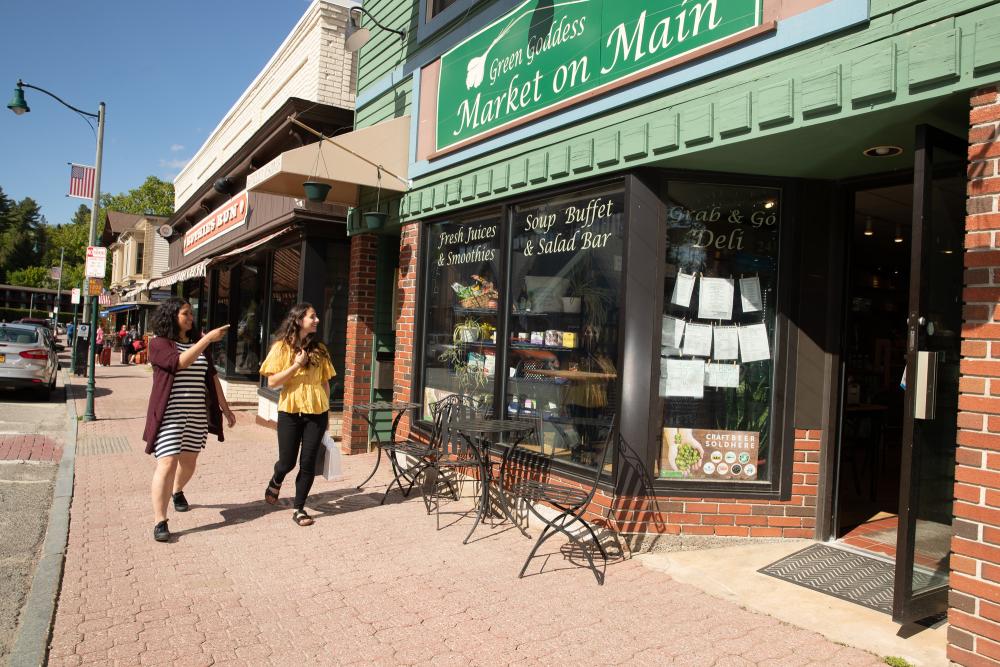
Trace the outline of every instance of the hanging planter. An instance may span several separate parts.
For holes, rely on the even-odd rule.
[[[376,211],[363,213],[363,216],[365,227],[368,231],[376,231],[382,229],[386,222],[388,217],[387,213]]]
[[[321,182],[317,180],[307,180],[303,184],[306,197],[309,201],[321,203],[325,201],[328,194],[332,186],[327,183]],[[318,165],[322,155],[322,145],[325,138],[321,135],[320,141],[316,142],[317,150],[316,158],[311,173],[311,178],[318,178]],[[324,167],[329,178],[329,171],[323,157]]]
[[[313,202],[324,202],[332,186],[329,184],[316,181],[305,181],[303,185],[307,199]]]

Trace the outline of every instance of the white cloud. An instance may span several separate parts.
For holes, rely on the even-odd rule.
[[[184,146],[179,144],[172,144],[170,147],[170,151],[173,152],[178,152],[184,149]]]
[[[178,170],[182,169],[188,163],[189,159],[173,159],[169,160],[161,159],[160,164],[161,167],[173,170]]]

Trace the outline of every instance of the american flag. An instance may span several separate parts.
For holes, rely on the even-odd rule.
[[[95,167],[71,164],[70,186],[68,196],[87,199],[93,199],[94,191]]]
[[[111,305],[112,299],[112,294],[107,291],[103,291],[98,297],[99,305]]]

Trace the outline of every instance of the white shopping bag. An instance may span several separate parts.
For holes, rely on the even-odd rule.
[[[339,481],[344,478],[341,467],[341,454],[339,446],[332,438],[329,433],[325,433],[318,451],[316,460],[315,471],[316,475],[322,475],[326,480],[333,481]]]

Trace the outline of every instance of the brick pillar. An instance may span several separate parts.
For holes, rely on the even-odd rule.
[[[368,424],[362,417],[354,414],[351,409],[352,404],[370,402],[372,361],[373,331],[375,312],[375,289],[377,238],[369,234],[351,236],[351,243],[345,367],[344,411],[341,447],[343,454],[355,454],[367,452],[368,444]]]
[[[396,344],[394,374],[394,400],[410,401],[414,382],[418,382],[419,378],[414,378],[415,369],[415,336],[417,281],[417,269],[419,262],[419,239],[420,223],[404,226],[400,244],[399,288],[401,302],[399,318],[396,330]],[[405,437],[409,435],[410,422],[408,413],[402,417],[397,433],[398,436]],[[417,402],[422,402],[422,397],[417,397]]]
[[[1000,305],[1000,171],[997,164],[1000,153],[1000,99],[996,85],[975,92],[971,99],[965,247],[965,288],[963,292],[963,332],[956,465],[954,537],[952,547],[949,605],[948,658],[962,666],[1000,665]]]

